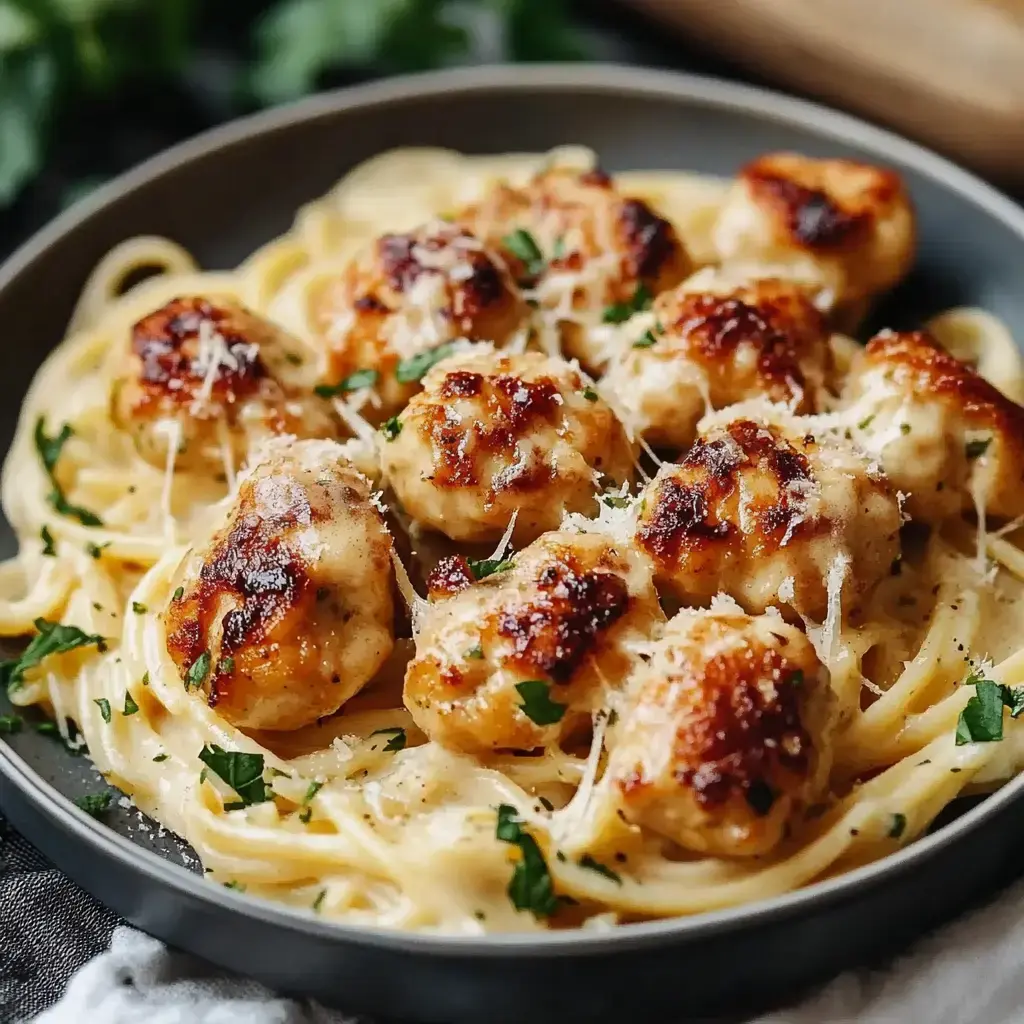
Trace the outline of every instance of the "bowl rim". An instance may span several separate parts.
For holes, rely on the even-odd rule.
[[[261,135],[285,131],[296,123],[343,116],[350,112],[427,99],[442,102],[447,95],[548,92],[616,93],[744,113],[813,131],[818,137],[853,142],[907,165],[946,190],[955,192],[1014,231],[1024,247],[1024,209],[992,186],[938,154],[858,118],[775,91],[697,74],[598,63],[572,64],[494,65],[408,75],[330,91],[224,123],[163,151],[97,189],[41,228],[0,266],[0,289],[2,293],[60,238],[97,217],[128,193],[189,164]],[[0,743],[0,779],[15,787],[30,807],[59,825],[68,841],[82,842],[150,882],[244,918],[325,941],[349,942],[436,957],[583,956],[708,936],[797,915],[813,906],[822,907],[855,898],[858,892],[907,872],[978,826],[1024,794],[1024,775],[1019,775],[951,823],[880,860],[804,888],[733,907],[687,916],[626,925],[604,932],[572,931],[452,935],[396,931],[320,919],[307,910],[250,897],[208,882],[196,874],[91,818],[37,773],[7,743]]]

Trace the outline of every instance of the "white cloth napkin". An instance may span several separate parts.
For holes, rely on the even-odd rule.
[[[1024,1021],[1024,883],[1019,883],[990,904],[918,944],[912,951],[886,971],[847,973],[798,1007],[761,1016],[754,1024],[1016,1024]],[[109,950],[90,961],[73,977],[61,1001],[35,1019],[34,1024],[354,1024],[349,1018],[316,1005],[279,998],[255,982],[218,973],[210,965],[184,954],[171,952],[158,941],[123,926],[115,931]]]

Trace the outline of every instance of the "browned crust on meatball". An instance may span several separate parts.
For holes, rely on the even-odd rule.
[[[672,225],[654,212],[648,204],[638,199],[624,199],[617,216],[623,239],[626,256],[625,264],[627,272],[631,277],[648,280],[657,278],[661,272],[675,257],[679,249],[679,243]]]
[[[725,504],[738,494],[742,470],[756,467],[776,482],[771,496],[761,496],[754,506],[755,526],[748,536],[755,541],[754,556],[766,555],[780,549],[785,539],[804,538],[829,530],[829,523],[822,518],[808,518],[800,489],[814,486],[814,479],[806,453],[786,440],[776,428],[744,419],[727,424],[724,437],[698,438],[679,463],[680,471],[660,479],[635,531],[639,545],[662,565],[678,564],[692,554],[715,546],[728,546],[741,540],[741,528],[732,518]],[[797,443],[809,451],[814,445],[814,439],[808,436]]]
[[[646,700],[664,709],[667,717],[679,720],[672,751],[673,777],[678,784],[691,790],[696,801],[705,807],[721,806],[735,796],[743,796],[757,814],[767,814],[774,797],[772,781],[780,768],[797,777],[809,774],[813,742],[800,717],[804,671],[790,663],[779,650],[749,643],[697,663],[691,659],[659,684],[657,694],[646,694]],[[631,798],[655,782],[646,778],[640,764],[615,781],[623,795]],[[714,643],[715,635],[708,635],[707,642]]]
[[[872,338],[865,350],[866,363],[887,369],[896,384],[924,398],[933,396],[956,406],[975,425],[982,425],[999,432],[1002,438],[1024,450],[1024,409],[1008,398],[972,368],[945,351],[937,341],[926,332],[899,332],[885,331]]]
[[[487,412],[470,425],[451,415],[451,406],[443,403],[432,404],[421,428],[430,440],[434,455],[434,483],[443,489],[476,486],[482,482],[478,461],[485,457],[502,457],[515,464],[518,441],[525,432],[542,424],[555,424],[561,418],[563,406],[558,383],[545,375],[529,382],[513,374],[485,375],[474,371],[456,370],[446,374],[438,389],[441,398],[482,397]],[[490,481],[491,492],[525,492],[542,486],[554,478],[555,468],[543,460],[535,460],[532,465],[525,465],[517,472],[496,474]]]
[[[688,354],[711,367],[720,367],[725,371],[740,345],[753,345],[757,352],[757,377],[765,392],[775,401],[805,396],[807,384],[800,360],[816,342],[825,347],[825,319],[802,292],[781,282],[765,280],[725,295],[687,292],[665,294],[656,305],[656,313],[671,342],[682,341]]]
[[[245,669],[243,664],[236,664],[227,672],[223,659],[238,654],[241,661],[266,661],[274,656],[273,629],[287,616],[307,616],[316,602],[329,596],[314,589],[301,559],[282,537],[298,528],[324,521],[325,515],[313,508],[302,486],[291,482],[286,502],[274,516],[267,516],[255,510],[245,511],[245,505],[253,502],[242,496],[239,514],[228,530],[215,540],[193,586],[180,600],[171,602],[166,612],[167,648],[183,677],[204,651],[208,651],[211,626],[223,612],[219,662],[210,668],[209,704],[213,706],[229,696],[233,678]]]
[[[429,600],[435,601],[453,596],[475,583],[475,577],[467,558],[462,555],[444,556],[434,567],[427,576],[426,585]]]
[[[740,179],[745,182],[754,201],[772,210],[789,235],[798,245],[815,250],[843,250],[860,244],[871,231],[881,208],[887,207],[904,192],[899,175],[887,169],[849,161],[813,161],[810,166],[816,170],[830,165],[864,175],[871,182],[856,195],[838,196],[805,180],[801,170],[806,161],[797,166],[790,154],[767,154],[748,164],[740,173]]]
[[[629,610],[631,599],[626,582],[617,574],[599,569],[583,571],[573,557],[567,556],[542,568],[535,581],[539,594],[528,603],[517,602],[500,610],[496,617],[496,633],[513,643],[513,652],[504,660],[518,669],[560,683],[568,683],[604,633]]]
[[[134,401],[133,414],[148,415],[169,403],[179,407],[192,403],[201,389],[206,373],[198,360],[200,325],[206,320],[223,339],[238,368],[220,364],[216,370],[211,389],[211,400],[218,405],[233,403],[255,393],[267,372],[258,350],[259,338],[253,337],[256,316],[238,304],[217,301],[199,296],[177,297],[134,324],[131,331],[131,351],[138,361],[139,397]]]

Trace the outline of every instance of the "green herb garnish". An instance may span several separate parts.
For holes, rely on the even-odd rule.
[[[420,381],[432,367],[450,355],[454,349],[454,342],[449,342],[415,355],[398,363],[395,372],[396,380],[400,383],[414,383]]]
[[[591,402],[597,401],[599,397],[598,392],[588,385],[583,388],[582,394],[585,399]]]
[[[111,707],[109,701],[106,698],[94,699],[94,702],[99,708],[103,721],[108,724],[111,722]]]
[[[314,389],[317,395],[327,398],[371,387],[377,382],[379,375],[378,370],[368,368],[357,370],[334,385],[317,385]]]
[[[93,817],[98,817],[109,809],[112,801],[111,793],[107,792],[85,795],[75,800],[76,805],[82,810]]]
[[[516,684],[515,689],[523,700],[519,706],[525,715],[536,724],[542,726],[552,725],[562,720],[568,706],[554,701],[550,698],[550,684],[541,680],[530,680]]]
[[[146,605],[136,601],[131,601],[131,607],[134,614],[145,614],[149,611]]]
[[[984,455],[992,442],[992,436],[982,439],[974,439],[967,442],[965,448],[966,456],[968,460],[974,460]]]
[[[400,727],[392,727],[375,730],[371,735],[391,735],[392,737],[382,749],[386,752],[397,752],[402,750],[406,747],[407,739],[405,729]]]
[[[964,681],[964,685],[975,687],[975,693],[967,702],[958,719],[955,736],[956,746],[974,742],[996,742],[1003,740],[1003,707],[1009,708],[1013,719],[1024,713],[1024,686],[1011,687],[985,678],[980,670],[974,668]]]
[[[527,231],[523,229],[517,229],[502,239],[503,247],[524,264],[528,276],[535,277],[544,271],[546,263],[543,254],[533,236]]]
[[[18,658],[0,663],[0,678],[4,679],[9,690],[15,689],[23,682],[25,671],[36,666],[47,656],[65,653],[82,646],[95,645],[101,653],[107,650],[106,640],[102,636],[87,634],[76,626],[52,622],[43,618],[38,618],[33,622],[38,632]]]
[[[43,544],[42,555],[47,556],[55,556],[56,552],[53,537],[48,527],[45,525],[41,528],[40,535]]]
[[[73,434],[73,430],[69,424],[65,423],[56,435],[50,436],[46,434],[44,417],[39,417],[36,422],[34,433],[35,446],[45,471],[49,477],[52,489],[47,499],[50,505],[60,514],[76,518],[85,526],[96,527],[104,525],[100,517],[88,510],[68,502],[62,488],[55,475],[55,468],[65,444]]]
[[[481,660],[485,657],[483,649],[481,644],[477,643],[465,652],[465,658],[473,660]]]
[[[612,304],[605,308],[602,318],[603,322],[616,324],[625,322],[634,314],[649,308],[652,300],[652,295],[649,289],[642,283],[638,283],[632,297],[627,301]]]
[[[905,815],[901,813],[893,813],[891,816],[891,821],[889,829],[887,833],[887,838],[898,839],[903,835],[907,823],[907,819]]]
[[[197,689],[201,687],[209,672],[211,661],[211,656],[209,650],[204,650],[194,660],[187,670],[184,682],[186,690]]]
[[[402,430],[402,424],[397,415],[391,417],[381,425],[380,430],[388,442],[395,440]]]
[[[21,731],[23,726],[23,721],[21,717],[15,714],[4,714],[0,716],[0,734],[6,734],[8,735],[17,733]]]
[[[657,338],[655,334],[652,330],[648,329],[633,343],[632,347],[636,349],[644,349],[652,347],[657,344]]]
[[[621,876],[610,868],[605,865],[588,854],[584,854],[578,861],[579,866],[593,871],[620,885],[622,884]]]
[[[630,505],[631,501],[630,497],[613,493],[611,494],[606,494],[601,497],[601,501],[608,507],[621,509],[626,508]]]
[[[85,548],[86,552],[94,559],[98,559],[102,556],[102,552],[111,545],[111,542],[106,542],[102,544],[97,544],[93,542],[88,542]]]
[[[322,889],[312,904],[312,908],[315,912],[319,913],[327,894],[327,889]]]
[[[503,803],[497,809],[496,839],[519,848],[520,858],[516,863],[507,890],[510,900],[517,911],[530,911],[537,919],[552,916],[564,901],[554,894],[551,876],[542,852],[535,839],[524,830],[516,808]]]
[[[200,760],[216,775],[236,792],[241,799],[240,803],[243,807],[271,800],[271,793],[263,778],[264,764],[264,755],[238,751],[228,751],[214,744],[205,744],[199,755]]]
[[[234,659],[232,655],[219,659],[216,669],[216,674],[221,675],[231,675],[234,671]]]
[[[172,595],[172,601],[180,601],[184,594],[184,590],[183,586],[178,586]]]
[[[138,712],[139,707],[130,693],[126,691],[125,696],[124,707],[122,713],[123,716],[131,716]]]
[[[468,566],[474,577],[478,582],[492,575],[510,570],[514,564],[513,559],[483,559],[479,560],[467,559]]]
[[[162,753],[153,757],[152,760],[153,762],[160,763],[167,760],[170,756],[166,753]]]
[[[315,780],[310,783],[302,800],[303,805],[309,804],[324,785],[324,783]]]

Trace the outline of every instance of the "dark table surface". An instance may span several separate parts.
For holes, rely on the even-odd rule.
[[[0,1024],[26,1020],[56,1001],[76,967],[106,948],[118,919],[54,868],[0,817]],[[580,24],[596,58],[705,73],[759,84],[763,82],[734,65],[676,39],[644,19],[608,4],[578,4]],[[90,154],[102,153],[99,174],[112,175],[224,118],[226,110],[213,89],[205,90],[200,82],[189,102],[153,116],[152,109],[136,110],[131,103],[119,105],[103,129],[99,141],[93,133],[89,141]],[[72,148],[63,147],[37,184],[11,209],[0,213],[0,257],[4,257],[63,208],[68,194],[82,177],[95,175],[98,167]]]

